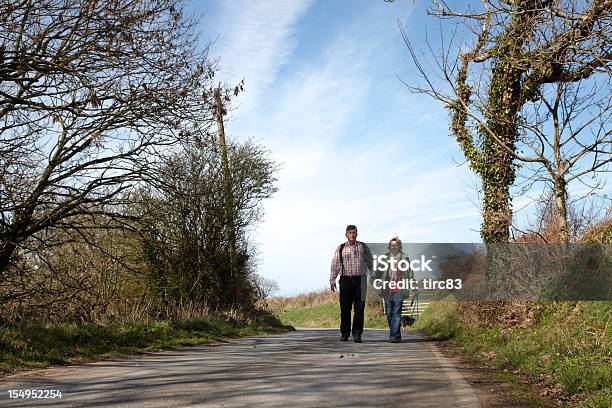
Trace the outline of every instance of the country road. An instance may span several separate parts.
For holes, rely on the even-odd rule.
[[[284,334],[233,339],[219,345],[194,347],[185,350],[154,353],[119,361],[105,361],[85,365],[55,368],[7,377],[0,380],[0,406],[23,406],[142,407],[192,406],[211,407],[238,407],[251,406],[274,407],[480,407],[472,389],[453,367],[451,361],[442,357],[433,344],[416,333],[405,333],[401,344],[386,343],[387,331],[366,329],[363,344],[340,343],[337,329],[304,329]],[[63,394],[61,399],[8,399],[8,389],[45,389],[60,390]]]

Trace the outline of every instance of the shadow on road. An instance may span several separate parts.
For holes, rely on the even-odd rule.
[[[253,337],[231,340],[224,344],[151,354],[124,361],[105,361],[82,366],[52,369],[29,377],[10,376],[1,387],[0,406],[39,406],[41,401],[31,400],[7,400],[6,389],[60,389],[64,394],[62,400],[45,400],[44,403],[75,406],[109,406],[113,407],[142,406],[231,406],[260,405],[268,407],[391,406],[406,404],[418,406],[478,406],[469,387],[449,375],[452,365],[435,354],[430,340],[408,331],[400,344],[387,343],[388,332],[380,330],[365,331],[363,344],[340,343],[337,329],[297,330],[279,335]]]

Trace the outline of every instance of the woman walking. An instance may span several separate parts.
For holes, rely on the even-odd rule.
[[[389,329],[389,342],[398,344],[401,340],[401,315],[404,299],[408,299],[409,289],[408,285],[403,289],[398,288],[400,281],[405,280],[404,284],[414,276],[409,266],[410,262],[408,256],[403,253],[401,240],[397,237],[393,237],[389,242],[385,268],[381,276],[382,282],[382,287],[379,294],[384,298],[385,308]]]

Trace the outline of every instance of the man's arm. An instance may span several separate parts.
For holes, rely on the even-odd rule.
[[[370,279],[374,279],[373,262],[373,257],[371,252],[368,246],[364,243],[363,242],[364,251],[363,251],[365,264],[368,271],[367,274],[369,275]]]
[[[338,246],[335,251],[332,260],[330,272],[330,289],[335,292],[336,286],[336,280],[341,270],[340,258],[339,253],[340,246]]]

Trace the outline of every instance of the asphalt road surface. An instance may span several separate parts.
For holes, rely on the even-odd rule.
[[[387,344],[388,332],[383,330],[365,330],[362,344],[340,343],[338,329],[304,329],[285,334],[234,339],[218,345],[196,347],[183,350],[149,354],[119,361],[107,361],[78,366],[60,367],[7,377],[0,379],[0,406],[18,406],[149,407],[188,406],[211,407],[243,407],[248,406],[281,407],[480,407],[472,389],[453,367],[452,362],[442,357],[433,344],[416,333],[405,333],[401,344]],[[8,389],[61,390],[62,399],[9,399]]]

